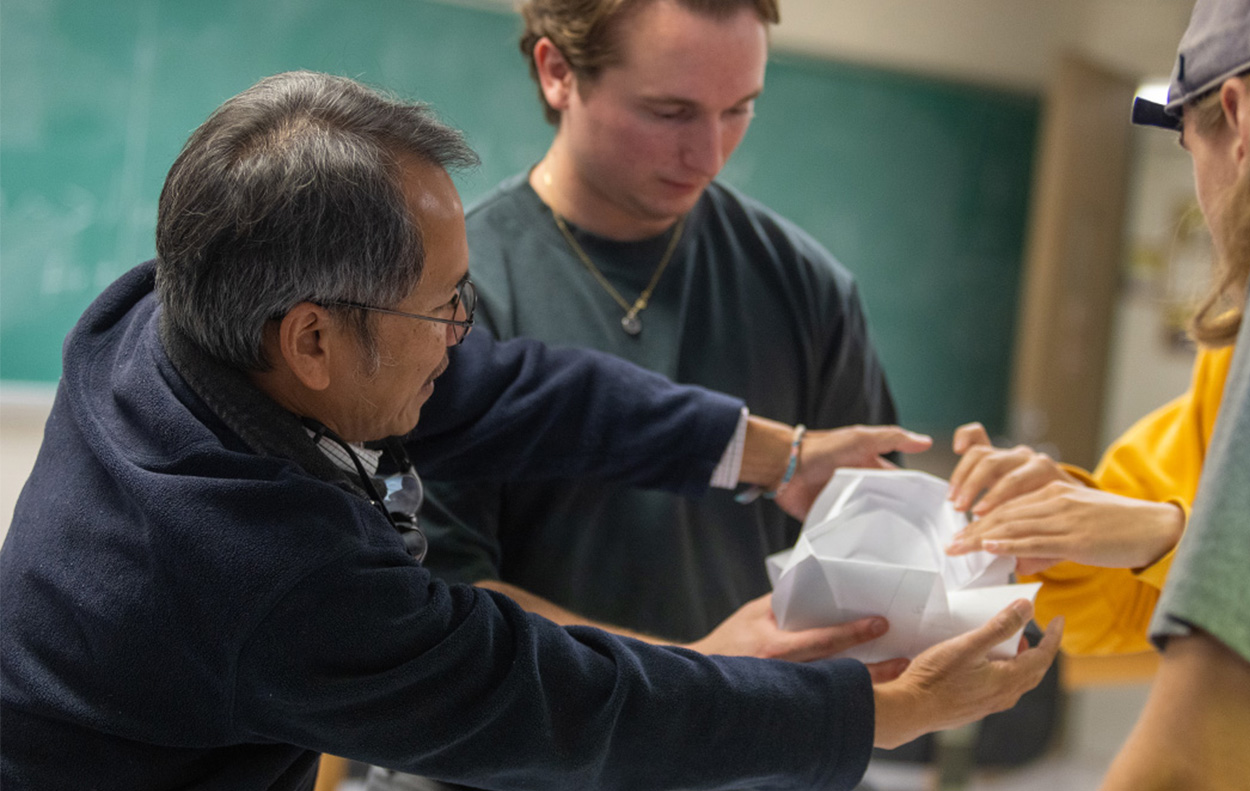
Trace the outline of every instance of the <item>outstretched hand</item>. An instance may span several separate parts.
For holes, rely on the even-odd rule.
[[[1025,574],[1037,573],[1063,560],[1071,560],[1087,565],[1118,568],[1139,568],[1153,564],[1175,547],[1184,528],[1185,513],[1173,503],[1159,503],[1122,496],[1080,485],[1050,483],[1041,489],[1009,501],[968,525],[947,549],[947,554],[956,555],[982,550],[998,555],[1017,556],[1017,572]]]
[[[1023,694],[1038,684],[1056,656],[1062,631],[1062,619],[1058,618],[1049,625],[1039,645],[1029,649],[1022,637],[1019,653],[1010,659],[988,659],[988,651],[1026,625],[1033,612],[1027,600],[1018,600],[999,613],[982,627],[938,644],[917,656],[899,679],[874,686],[876,713],[875,746],[890,748],[903,744],[927,732],[960,726],[1013,706]]]
[[[1036,490],[1054,481],[1080,482],[1046,454],[1023,445],[1018,445],[1012,448],[997,448],[992,445],[985,429],[978,421],[959,426],[953,437],[953,451],[962,457],[950,478],[948,497],[958,511],[972,510],[973,515],[982,516],[1008,500]]]
[[[889,629],[885,617],[869,617],[838,625],[786,632],[778,626],[772,608],[770,593],[750,601],[741,607],[704,638],[686,647],[708,654],[782,659],[801,662],[826,658],[881,636]],[[908,660],[901,658],[868,665],[875,683],[895,679],[907,666]]]
[[[803,442],[798,466],[793,478],[776,496],[775,503],[792,516],[801,520],[805,519],[816,498],[838,468],[895,468],[883,455],[894,452],[915,453],[927,450],[932,444],[931,437],[906,430],[897,426],[874,426],[856,425],[836,429],[807,431]]]

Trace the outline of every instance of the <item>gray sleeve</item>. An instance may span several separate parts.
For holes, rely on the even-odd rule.
[[[1250,320],[1243,320],[1233,361],[1189,525],[1182,540],[1151,626],[1151,636],[1161,647],[1169,636],[1186,634],[1196,627],[1205,631],[1250,661]]]

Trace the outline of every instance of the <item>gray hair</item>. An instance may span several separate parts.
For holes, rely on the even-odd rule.
[[[243,370],[267,370],[263,347],[264,326],[304,300],[322,304],[341,300],[391,308],[409,295],[421,278],[424,260],[423,238],[409,211],[402,189],[400,159],[407,155],[444,168],[474,166],[478,159],[458,132],[436,120],[425,105],[400,101],[346,78],[304,71],[272,75],[224,103],[193,133],[170,170],[160,197],[156,238],[156,283],[165,318],[211,356]],[[365,353],[376,359],[371,320],[367,311],[352,311]]]

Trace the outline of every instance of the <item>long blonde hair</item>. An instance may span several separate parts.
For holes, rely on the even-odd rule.
[[[1250,277],[1250,167],[1237,180],[1220,206],[1213,209],[1220,220],[1212,230],[1219,237],[1216,241],[1222,256],[1216,262],[1212,285],[1190,322],[1189,331],[1194,340],[1206,346],[1224,346],[1235,342],[1240,328],[1247,296],[1247,282]],[[1195,126],[1200,134],[1216,133],[1227,122],[1220,100],[1220,90],[1185,107],[1184,113],[1193,117]],[[1250,87],[1250,75],[1243,74],[1239,78]]]

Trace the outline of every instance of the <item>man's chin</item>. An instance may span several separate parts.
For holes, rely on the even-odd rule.
[[[424,386],[420,392],[416,403],[414,407],[414,411],[410,418],[411,424],[406,430],[401,433],[406,434],[411,433],[418,425],[422,410],[429,397],[433,391],[433,382],[431,381]]]

